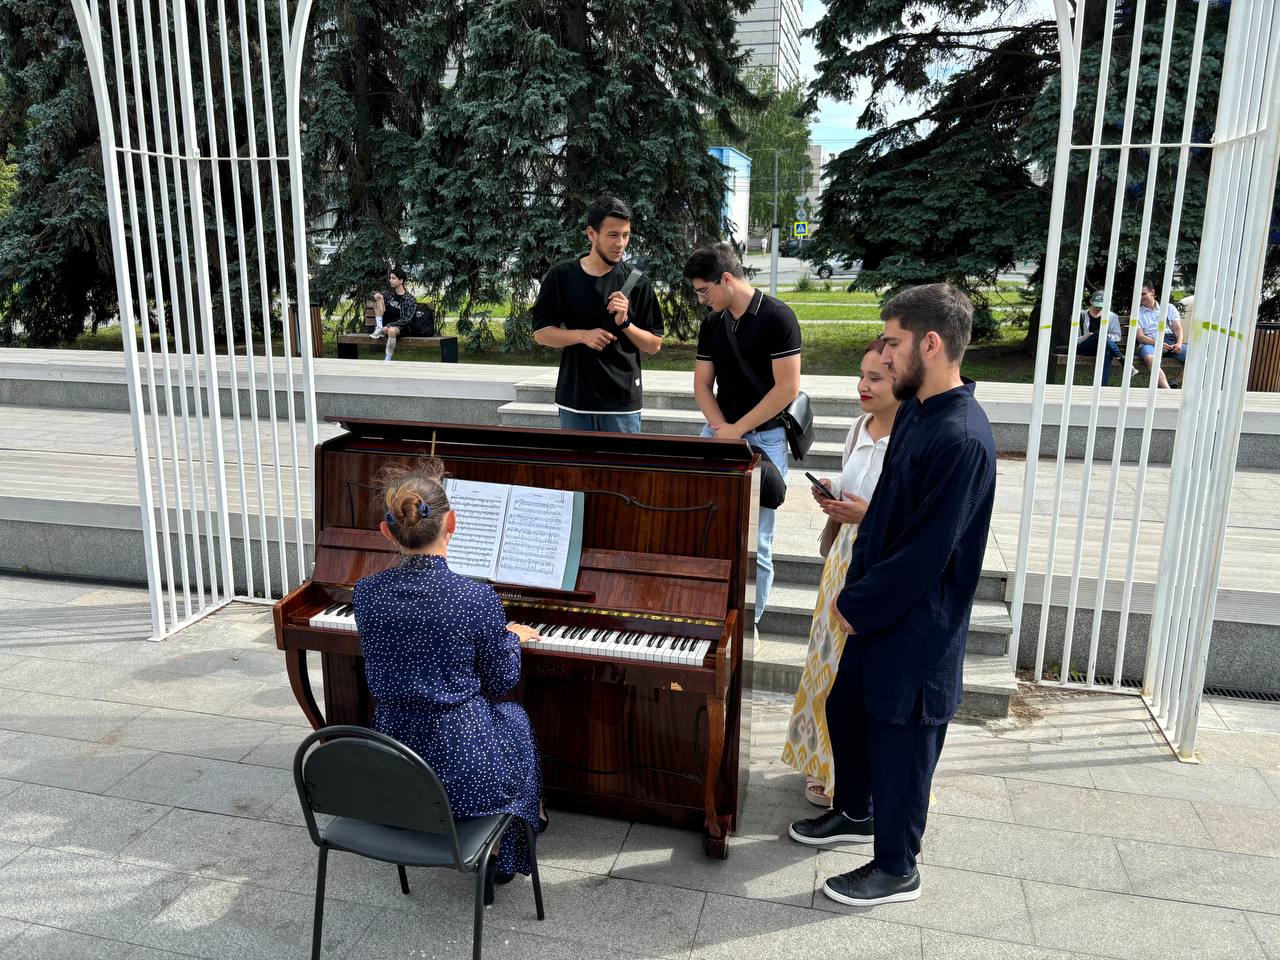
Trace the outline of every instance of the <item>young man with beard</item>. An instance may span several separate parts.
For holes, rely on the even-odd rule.
[[[602,196],[593,202],[587,213],[587,236],[592,247],[586,256],[554,265],[543,280],[532,311],[534,340],[540,345],[562,349],[555,399],[562,429],[639,433],[642,407],[641,355],[655,355],[662,345],[663,319],[651,286],[642,276],[628,293],[623,292],[632,269],[620,263],[630,239],[631,210],[617,198]]]
[[[813,846],[852,842],[874,842],[874,859],[863,867],[825,881],[823,893],[837,902],[860,906],[917,899],[922,885],[916,864],[926,823],[931,781],[949,723],[959,705],[969,616],[980,575],[994,499],[995,451],[989,421],[973,396],[973,382],[960,377],[960,362],[971,335],[972,307],[965,295],[947,284],[932,284],[908,289],[885,304],[883,362],[900,400],[881,476],[855,542],[846,582],[834,605],[836,615],[848,638],[826,706],[835,772],[834,805],[826,815],[790,824],[792,839]]]

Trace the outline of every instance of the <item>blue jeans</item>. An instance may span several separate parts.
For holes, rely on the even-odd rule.
[[[1166,353],[1162,352],[1162,360],[1173,359],[1184,363],[1186,362],[1187,350],[1185,342],[1182,347],[1177,353]],[[1149,358],[1155,353],[1156,347],[1152,344],[1140,344],[1138,347],[1139,356],[1145,359]],[[1165,343],[1172,344],[1176,343],[1176,337],[1171,333],[1166,333],[1165,338]]]
[[[1119,344],[1108,337],[1104,337],[1105,347],[1107,357],[1104,362],[1101,382],[1103,386],[1109,385],[1112,363],[1112,359],[1123,359],[1123,351]],[[1099,334],[1095,331],[1079,342],[1077,348],[1077,353],[1086,356],[1096,356]]]
[[[568,411],[562,408],[558,410],[561,428],[572,430],[637,434],[641,432],[641,412],[614,414],[593,414]]]
[[[776,510],[760,507],[758,522],[757,566],[754,622],[759,623],[766,607],[774,578],[774,568],[772,558],[772,546],[776,525]],[[785,479],[787,471],[787,443],[784,428],[777,427],[768,430],[747,432],[743,438],[748,444],[763,450]],[[704,425],[701,437],[715,436],[710,426]]]

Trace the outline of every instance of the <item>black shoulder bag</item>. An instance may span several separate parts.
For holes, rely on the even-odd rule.
[[[777,418],[782,423],[792,457],[801,462],[814,442],[815,432],[810,400],[804,392],[800,391],[791,403]],[[727,311],[722,315],[729,342],[738,363],[749,382],[763,397],[768,391],[742,357],[731,318]]]

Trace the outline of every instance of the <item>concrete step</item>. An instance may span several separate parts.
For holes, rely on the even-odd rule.
[[[817,594],[816,586],[775,581],[770,594],[769,605],[761,622],[761,636],[771,641],[792,643],[803,648],[808,641]],[[966,649],[969,653],[999,656],[1006,655],[1012,631],[1012,622],[1009,607],[1003,600],[975,599],[971,614]],[[754,619],[754,583],[748,585],[747,600],[750,616]]]
[[[842,464],[843,444],[849,428],[849,420],[831,417],[814,418],[818,437],[803,461],[804,468],[810,470],[839,470]],[[647,408],[642,422],[645,433],[696,437],[705,421],[699,411],[677,409],[652,411]],[[506,426],[537,427],[547,429],[558,426],[558,412],[553,403],[526,403],[517,401],[501,406],[498,411],[500,424]],[[798,461],[791,459],[792,466],[799,465]]]
[[[692,376],[688,382],[679,386],[655,385],[652,377],[647,377],[644,389],[644,407],[646,411],[689,411],[700,414],[692,393]],[[823,396],[809,391],[810,401],[815,417],[833,417],[844,421],[846,433],[848,426],[859,411],[857,393],[852,391],[848,396],[832,395]],[[517,383],[515,399],[516,403],[541,404],[554,404],[554,379],[547,381]],[[856,379],[849,377],[848,386],[856,391]]]
[[[964,716],[984,718],[1000,718],[1008,715],[1010,700],[1018,693],[1018,686],[1007,657],[968,652],[965,657],[963,671],[963,697],[959,712]],[[798,689],[803,669],[806,647],[798,644],[761,637],[757,642],[751,676],[753,689],[792,694]]]
[[[796,585],[810,585],[815,586],[820,583],[824,560],[817,552],[815,538],[815,548],[812,554],[794,554],[775,552],[773,556],[776,582],[784,582]],[[984,571],[978,586],[976,597],[981,600],[1003,600],[1006,596],[1007,573],[1003,571]],[[754,549],[751,554],[754,559]]]

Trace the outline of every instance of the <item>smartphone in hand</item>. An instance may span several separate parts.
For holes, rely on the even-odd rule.
[[[836,496],[817,478],[812,474],[806,471],[805,476],[809,480],[819,495],[829,499],[836,500],[841,499]]]

